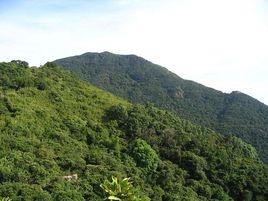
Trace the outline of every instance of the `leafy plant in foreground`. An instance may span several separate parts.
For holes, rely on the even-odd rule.
[[[132,182],[128,181],[131,179],[129,178],[125,178],[122,180],[120,180],[116,177],[112,177],[112,181],[105,180],[105,181],[100,185],[103,190],[109,195],[107,199],[110,200],[129,201],[143,201],[150,200],[150,199],[146,197],[142,197],[138,195],[137,194],[137,190],[133,187]]]

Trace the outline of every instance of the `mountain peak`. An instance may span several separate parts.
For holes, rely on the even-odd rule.
[[[144,104],[150,102],[161,108],[169,110],[190,121],[211,128],[224,134],[232,133],[237,136],[256,147],[260,155],[268,162],[268,143],[267,138],[268,128],[268,107],[251,97],[238,91],[227,94],[221,92],[207,87],[192,81],[185,80],[173,73],[162,67],[135,55],[122,55],[114,54],[106,51],[101,53],[89,53],[79,56],[56,60],[56,63],[62,68],[72,72],[84,80],[94,85],[132,102]],[[260,127],[263,129],[255,129]]]

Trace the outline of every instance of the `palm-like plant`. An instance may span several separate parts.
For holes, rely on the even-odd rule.
[[[130,178],[125,178],[122,180],[120,180],[116,177],[112,177],[112,181],[105,180],[100,186],[108,195],[107,199],[109,200],[126,201],[140,201],[145,200],[136,195],[136,192],[132,184],[132,182],[130,182]],[[148,200],[147,198],[144,199]]]
[[[12,201],[10,198],[6,197],[4,199],[3,197],[1,201]]]

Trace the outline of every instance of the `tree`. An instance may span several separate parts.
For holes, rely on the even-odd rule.
[[[138,166],[143,167],[149,170],[154,170],[157,168],[159,160],[160,160],[157,154],[151,147],[147,142],[141,139],[136,139],[133,144],[132,155],[135,160],[136,161]]]
[[[29,68],[29,66],[28,62],[19,60],[12,60],[11,63],[14,63],[19,66],[27,68],[28,66]]]

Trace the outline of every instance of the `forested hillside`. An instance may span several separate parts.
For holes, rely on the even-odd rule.
[[[151,102],[156,106],[174,112],[180,116],[193,122],[213,129],[226,135],[234,135],[253,145],[257,150],[263,161],[268,162],[268,106],[258,101],[251,97],[239,92],[233,92],[230,94],[226,94],[191,81],[185,80],[172,73],[166,69],[134,55],[117,55],[106,52],[101,53],[87,53],[82,55],[56,60],[55,62],[62,68],[70,71],[84,80],[94,85],[126,99],[134,103],[143,103]]]
[[[135,200],[171,201],[180,200],[216,200],[220,201],[235,200],[256,200],[263,201],[267,198],[268,186],[267,167],[260,161],[254,148],[233,136],[224,137],[207,128],[195,125],[168,112],[157,109],[151,106],[133,105],[108,93],[88,85],[72,75],[61,70],[52,63],[47,63],[43,68],[29,68],[25,62],[14,61],[10,63],[0,63],[0,198],[9,198],[13,201],[50,200],[63,201],[80,200],[103,200],[108,196],[101,187],[106,186],[105,180],[114,176],[120,179],[129,177],[135,188]]]

